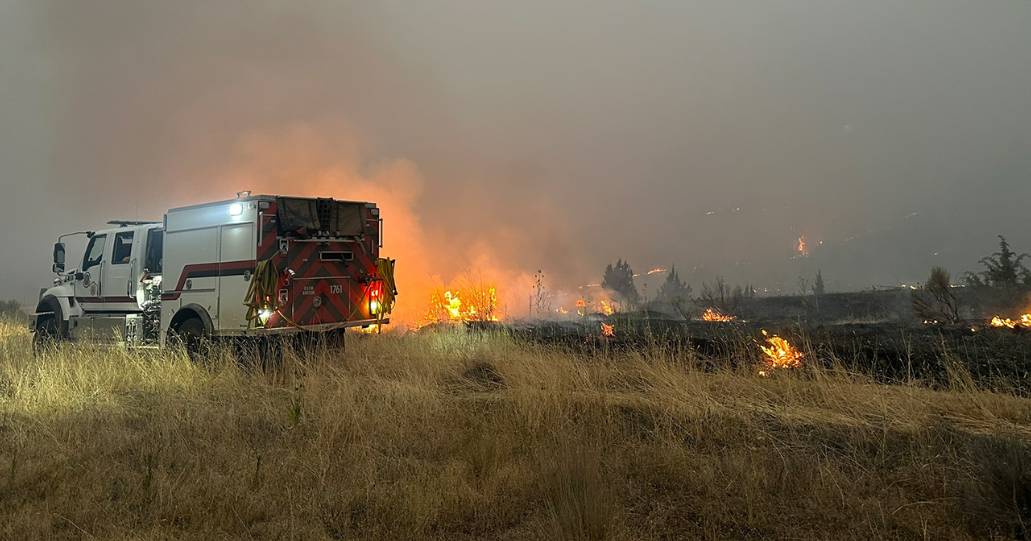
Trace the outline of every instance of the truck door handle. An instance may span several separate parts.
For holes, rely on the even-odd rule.
[[[130,263],[128,281],[127,279],[127,284],[126,297],[133,297],[132,290],[134,272],[135,262],[134,258]]]

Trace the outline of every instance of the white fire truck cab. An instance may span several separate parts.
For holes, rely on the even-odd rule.
[[[258,337],[305,332],[329,332],[388,323],[396,292],[393,282],[393,260],[379,258],[383,223],[374,203],[240,193],[236,199],[167,210],[163,222],[111,221],[109,229],[79,233],[89,238],[79,267],[66,270],[64,236],[55,244],[53,269],[57,276],[52,287],[41,291],[31,327],[37,344],[60,340],[88,339],[134,347],[160,348],[180,339],[189,347],[212,337]]]

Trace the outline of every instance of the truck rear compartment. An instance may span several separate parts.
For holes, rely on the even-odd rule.
[[[281,197],[272,202],[259,218],[261,223],[256,262],[271,261],[278,270],[281,278],[275,294],[274,304],[278,309],[271,312],[262,327],[270,330],[291,327],[316,327],[328,325],[369,324],[377,321],[371,302],[381,289],[376,263],[379,249],[378,209],[369,204],[320,199],[290,198]]]

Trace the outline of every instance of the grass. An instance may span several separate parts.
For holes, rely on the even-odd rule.
[[[544,539],[577,540],[656,539],[1023,539],[1031,525],[1031,399],[962,388],[937,392],[919,384],[886,386],[838,371],[809,367],[760,379],[752,366],[713,371],[689,354],[673,355],[657,347],[644,352],[583,352],[523,343],[499,333],[432,332],[410,335],[350,336],[346,355],[326,351],[286,354],[283,366],[275,371],[248,370],[221,353],[201,367],[176,354],[140,353],[71,346],[33,360],[28,334],[18,326],[0,323],[0,539]]]

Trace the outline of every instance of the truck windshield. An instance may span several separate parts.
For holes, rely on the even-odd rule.
[[[106,242],[106,235],[95,235],[90,241],[87,247],[82,267],[82,271],[84,272],[97,265],[102,261]]]

